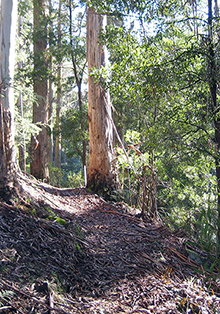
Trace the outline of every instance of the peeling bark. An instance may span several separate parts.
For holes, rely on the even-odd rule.
[[[106,52],[103,46],[99,41],[99,34],[103,24],[103,18],[100,14],[96,13],[93,8],[89,7],[87,13],[87,51],[89,75],[88,83],[89,87],[88,99],[89,103],[89,160],[88,183],[89,188],[96,192],[106,190],[111,190],[116,185],[113,166],[113,134],[112,115],[110,103],[110,99],[108,91],[104,90],[99,84],[95,82],[93,77],[90,75],[91,69],[100,67],[105,65]]]

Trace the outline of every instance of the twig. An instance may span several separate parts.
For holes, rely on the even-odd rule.
[[[50,288],[49,295],[49,302],[50,310],[50,314],[53,314],[54,304],[54,294],[52,290]]]
[[[4,311],[9,309],[13,309],[13,307],[11,306],[4,306],[0,308],[0,313],[3,312],[4,314]]]
[[[2,285],[7,287],[7,288],[11,289],[17,293],[22,295],[33,300],[35,302],[39,304],[42,304],[48,307],[48,308],[50,307],[46,304],[45,303],[45,302],[40,300],[35,297],[24,292],[20,290],[14,286],[6,282],[1,279],[0,280],[0,284],[2,284]]]
[[[38,217],[38,219],[40,222],[40,226],[44,228],[51,229],[52,229],[60,233],[62,233],[70,239],[73,240],[73,238],[82,243],[83,244],[88,247],[89,245],[89,244],[88,240],[85,241],[80,239],[80,238],[75,235],[72,235],[68,232],[67,231],[52,225],[50,225],[48,221],[44,221],[43,219],[39,219]]]
[[[1,284],[14,291],[17,293],[22,295],[28,298],[33,300],[35,303],[43,305],[49,310],[56,311],[60,313],[62,313],[60,312],[66,313],[65,311],[59,308],[52,307],[52,308],[43,301],[40,300],[35,297],[24,292],[20,290],[14,286],[6,282],[1,279],[0,280],[0,284]],[[70,309],[73,309],[73,307],[68,306],[64,304],[55,303]],[[8,307],[11,308],[13,307]],[[1,307],[0,309],[1,311]],[[50,313],[52,313],[51,311]]]
[[[2,285],[7,287],[7,288],[11,289],[16,292],[26,297],[34,299],[35,301],[41,304],[43,304],[45,303],[28,294],[18,289],[14,286],[8,283],[1,279],[0,280],[0,284],[2,284]]]
[[[48,296],[49,312],[51,314],[52,314],[54,313],[53,309],[54,311],[54,294],[50,286],[49,285],[48,281],[46,281],[45,284]]]
[[[190,259],[190,261],[188,260],[186,256],[183,255],[179,252],[173,248],[172,248],[168,246],[166,247],[175,253],[175,254],[189,265],[194,267],[198,267],[201,266],[201,265],[195,262]]]
[[[98,210],[101,210],[102,212],[115,214],[126,217],[127,218],[133,221],[140,223],[141,221],[139,218],[133,217],[127,214],[119,212],[115,210],[110,210],[104,209],[100,207],[95,208]]]
[[[154,259],[145,253],[143,251],[140,255],[145,258],[156,264],[158,266],[162,268],[162,264],[159,262],[158,262]]]

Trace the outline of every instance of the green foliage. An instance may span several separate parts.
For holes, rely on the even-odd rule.
[[[84,182],[84,179],[80,170],[78,173],[74,173],[73,171],[69,171],[64,169],[53,167],[50,164],[50,178],[51,182],[50,182],[53,186],[62,187],[69,187],[73,188],[81,186],[83,186]]]
[[[60,217],[56,216],[55,215],[55,220],[60,224],[64,226],[67,224],[66,220]]]
[[[69,139],[67,140],[71,142],[70,145],[74,146],[74,143],[78,143],[83,141],[81,140],[86,136],[87,141],[88,139],[88,127],[87,110],[87,106],[84,105],[82,111],[80,111],[73,105],[73,107],[69,108],[63,108],[61,120],[61,124],[62,136],[63,140]],[[82,130],[82,122],[83,124],[83,129],[86,129],[85,134]]]
[[[36,216],[36,209],[35,208],[31,208],[29,211],[29,212],[32,216]]]
[[[60,169],[61,168],[54,167],[50,165],[49,170],[50,168],[50,178],[51,182],[50,183],[54,186],[61,187],[63,184],[64,178],[63,180],[64,176],[64,170]]]
[[[81,247],[80,247],[79,243],[76,242],[76,249],[79,251],[81,251]]]
[[[56,284],[57,291],[61,293],[63,292],[67,292],[65,290],[65,288],[62,284],[60,280],[58,273],[57,275],[53,270],[52,273],[54,281]]]
[[[77,187],[81,186],[80,187],[84,185],[84,179],[82,174],[81,171],[77,173],[69,172],[67,176],[68,182],[68,186],[71,187]]]
[[[207,210],[203,209],[201,211],[199,214],[198,219],[195,226],[196,228],[196,238],[197,240],[206,251],[210,252],[214,251],[216,254],[218,250],[218,247],[216,237],[217,229],[216,224],[217,216],[217,212],[214,210],[211,211],[209,207]]]
[[[15,108],[15,119],[16,135],[15,133],[17,143],[18,145],[22,145],[26,144],[27,146],[30,141],[31,135],[36,136],[41,130],[42,123],[41,125],[40,123],[36,124],[32,123],[31,111],[30,109],[32,105],[36,100],[36,99],[32,92],[29,88],[28,88],[16,86],[15,85],[17,102]]]

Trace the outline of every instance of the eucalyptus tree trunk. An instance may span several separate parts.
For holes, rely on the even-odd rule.
[[[61,100],[61,66],[59,63],[58,67],[57,80],[58,87],[57,88],[57,92],[56,117],[56,131],[55,150],[55,167],[60,168],[61,164],[61,157],[60,150],[61,152],[60,137],[60,118]]]
[[[47,35],[47,22],[45,10],[46,10],[46,0],[34,0],[34,92],[36,99],[33,105],[33,123],[37,124],[41,127],[41,131],[36,137],[32,136],[31,145],[31,174],[38,179],[48,179],[49,175],[48,164],[48,117],[49,111],[47,99],[47,61],[46,57]]]
[[[52,165],[53,163],[53,147],[54,149],[53,140],[53,131],[52,133],[53,125],[53,87],[53,83],[51,78],[50,77],[48,84],[48,125],[49,130],[48,135],[48,163]],[[51,71],[52,70],[52,66],[51,63],[49,67]]]
[[[214,141],[218,149],[215,156],[216,171],[217,187],[217,194],[218,192],[217,200],[218,220],[217,224],[218,228],[217,234],[218,248],[218,253],[220,256],[220,108],[219,104],[217,100],[217,88],[216,65],[216,59],[214,47],[213,36],[213,17],[212,4],[213,6],[212,0],[208,0],[208,41],[209,47],[208,45],[209,50],[208,55],[208,69],[209,87],[211,98],[211,104],[212,112],[214,119],[215,132]]]
[[[1,0],[1,8],[0,15],[1,13],[0,28],[0,99],[0,196],[4,198],[6,191],[11,189],[14,185],[15,171],[15,157],[14,134],[14,100],[13,85],[14,67],[15,45],[16,26],[17,18],[17,0]]]
[[[19,112],[21,119],[21,125],[22,129],[21,132],[21,136],[20,140],[18,144],[18,148],[19,154],[18,158],[19,162],[19,166],[22,171],[26,171],[26,147],[25,138],[24,119],[23,97],[22,90],[19,94],[17,102],[17,108]],[[18,31],[18,35],[19,39],[21,35],[21,30],[22,20],[21,16],[19,16]],[[18,64],[18,68],[21,69],[22,69],[23,65],[23,63],[21,60]],[[20,42],[19,45],[19,50],[22,49],[22,46]]]
[[[61,70],[62,66],[61,65],[62,63],[61,50],[61,7],[62,3],[61,0],[59,2],[59,8],[58,15],[59,13],[58,20],[58,45],[59,61],[57,72],[57,92],[56,111],[56,131],[55,150],[55,166],[58,168],[62,167],[61,166],[61,150],[60,137],[61,139],[60,130],[60,119],[61,99],[61,87],[62,89],[61,80]]]
[[[99,69],[105,65],[106,52],[103,46],[99,41],[100,31],[103,25],[103,17],[99,14],[91,7],[89,7],[87,13],[87,52],[89,75],[88,81],[89,87],[88,95],[89,109],[88,113],[89,115],[89,160],[88,183],[88,187],[95,191],[100,192],[113,189],[116,183],[113,170],[113,131],[112,116],[109,93],[98,84],[90,74],[91,69],[95,68]]]

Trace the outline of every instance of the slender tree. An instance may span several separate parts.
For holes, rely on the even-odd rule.
[[[17,16],[17,0],[1,0],[1,5],[0,38],[0,42],[1,46],[0,51],[0,193],[1,197],[5,198],[14,183],[15,173],[15,157],[14,134],[14,122],[13,118],[14,110],[13,81],[14,71],[15,39]]]
[[[86,143],[85,130],[86,132],[85,125],[83,115],[84,115],[83,100],[82,85],[85,72],[86,64],[87,64],[86,57],[86,55],[84,56],[84,51],[80,53],[80,48],[78,54],[77,50],[73,48],[75,47],[73,46],[77,44],[74,42],[72,23],[73,24],[72,4],[71,0],[69,2],[69,28],[70,44],[71,50],[70,48],[70,53],[73,69],[76,84],[77,88],[78,104],[81,121],[80,124],[82,139],[82,152],[80,149],[77,144],[77,142],[74,142],[74,144],[81,157],[83,165],[83,167],[85,167],[87,163],[87,150]],[[82,55],[85,59],[85,60],[83,60],[82,64],[77,64],[77,54]],[[81,33],[81,29],[82,25],[81,24],[79,31]]]
[[[26,171],[26,149],[25,136],[25,132],[23,122],[22,124],[21,139],[18,146],[19,154],[19,166],[22,171]],[[22,122],[24,118],[23,95],[22,90],[19,94],[17,102],[17,105]],[[20,39],[21,33],[22,19],[20,15],[19,17],[18,26],[18,36]],[[23,63],[21,60],[18,64],[18,68],[21,69],[23,65]],[[19,50],[22,49],[22,46],[20,42],[19,45]]]
[[[53,38],[53,29],[52,6],[52,2],[53,1],[49,0],[49,13],[48,34],[48,42],[49,46],[48,50],[49,54],[48,59],[48,69],[50,73],[49,72],[48,87],[48,95],[47,99],[48,105],[48,121],[49,125],[48,140],[48,160],[49,164],[53,165],[53,131],[52,133],[53,125],[53,81],[52,77],[53,65],[52,55],[53,49],[52,50]]]
[[[46,179],[49,177],[48,162],[48,118],[49,110],[48,112],[47,91],[47,59],[46,55],[47,37],[47,29],[46,6],[46,0],[34,0],[34,69],[34,92],[36,96],[37,100],[33,105],[33,123],[38,124],[41,128],[41,130],[37,137],[32,136],[31,145],[31,174],[40,179]]]
[[[113,133],[112,116],[109,93],[99,85],[91,74],[91,70],[94,68],[99,69],[105,65],[106,52],[105,49],[99,40],[100,31],[103,26],[103,16],[97,13],[92,7],[88,7],[87,16],[87,53],[89,74],[88,83],[89,89],[88,93],[89,111],[89,160],[88,183],[88,187],[95,191],[102,191],[106,189],[111,189],[115,184],[115,179],[113,173]]]
[[[57,28],[58,42],[57,41],[59,56],[57,72],[57,90],[56,109],[56,129],[55,150],[55,165],[58,169],[59,168],[61,164],[61,156],[60,152],[61,148],[60,142],[61,136],[59,131],[60,125],[60,120],[61,100],[61,92],[62,84],[61,80],[62,68],[62,64],[61,45],[61,4],[62,4],[61,0],[59,1],[58,16],[58,30]]]

